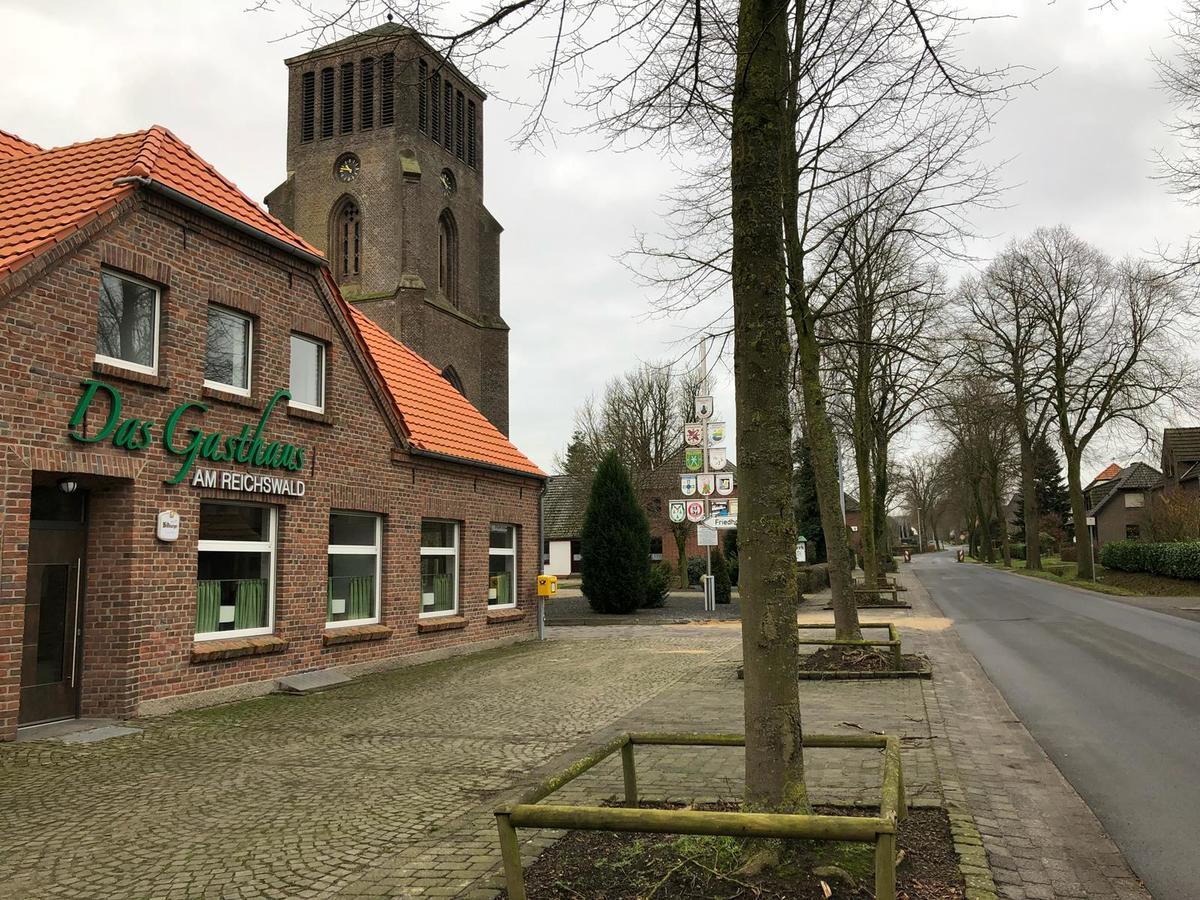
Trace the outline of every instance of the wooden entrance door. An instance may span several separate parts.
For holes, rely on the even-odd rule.
[[[75,717],[78,713],[82,627],[82,617],[86,528],[81,524],[33,522],[30,528],[19,719],[21,725]]]

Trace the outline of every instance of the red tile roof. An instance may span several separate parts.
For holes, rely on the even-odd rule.
[[[1107,467],[1096,476],[1093,480],[1093,485],[1097,482],[1110,480],[1120,475],[1123,468],[1114,462]]]
[[[0,160],[6,160],[28,155],[34,153],[41,152],[43,148],[6,131],[0,130]]]
[[[138,184],[122,179],[139,178],[179,193],[254,230],[316,257],[322,254],[267,213],[166,128],[156,125],[147,130],[44,151],[15,137],[10,157],[0,150],[0,278],[48,250],[132,193]],[[33,149],[22,154],[22,145]]]
[[[545,474],[494,426],[427,361],[383,330],[362,313],[347,305],[358,332],[387,385],[414,447],[431,452],[538,476]]]

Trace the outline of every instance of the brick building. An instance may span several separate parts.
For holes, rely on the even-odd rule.
[[[287,60],[289,76],[286,180],[265,199],[272,213],[330,258],[330,268],[346,299],[431,362],[505,434],[508,430],[508,329],[499,310],[499,225],[483,204],[483,110],[485,95],[412,30],[390,22]]]
[[[69,717],[146,714],[266,692],[283,675],[333,667],[348,673],[526,638],[533,634],[532,581],[538,566],[541,473],[429,363],[344,302],[319,250],[269,216],[167,130],[155,129],[49,150],[0,132],[0,390],[6,401],[0,409],[0,740],[14,737],[18,725]]]

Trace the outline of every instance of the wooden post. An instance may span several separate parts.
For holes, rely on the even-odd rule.
[[[879,833],[876,840],[875,867],[875,900],[896,900],[896,837],[894,833]]]
[[[894,670],[900,671],[902,667],[902,660],[901,645],[899,641],[896,641],[891,644],[891,651]]]
[[[634,753],[634,746],[632,742],[627,742],[621,748],[622,765],[624,782],[625,800],[626,805],[637,808],[638,804],[638,793]]]
[[[509,900],[526,900],[520,852],[516,831],[507,812],[497,812],[496,817],[502,856],[506,890]]]

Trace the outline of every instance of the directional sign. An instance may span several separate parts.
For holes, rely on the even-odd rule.
[[[737,519],[735,516],[721,515],[714,515],[705,519],[703,524],[711,528],[721,530],[737,528]]]

